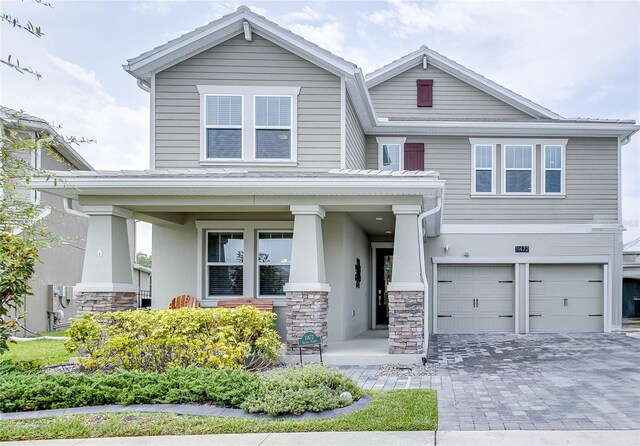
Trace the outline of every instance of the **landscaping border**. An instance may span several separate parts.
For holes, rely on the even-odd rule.
[[[24,412],[0,413],[0,421],[34,419],[65,415],[111,413],[134,412],[142,413],[147,412],[156,412],[173,413],[179,415],[210,416],[217,417],[256,418],[285,419],[328,419],[341,417],[366,408],[371,402],[371,395],[365,394],[362,398],[348,406],[320,412],[305,412],[300,415],[288,414],[273,416],[263,413],[248,413],[241,409],[228,408],[210,405],[170,404],[109,405],[59,409],[43,410]]]

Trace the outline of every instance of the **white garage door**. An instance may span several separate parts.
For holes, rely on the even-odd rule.
[[[514,267],[497,265],[442,265],[438,269],[437,333],[514,332]]]
[[[603,267],[599,265],[530,265],[529,326],[530,332],[603,332]]]

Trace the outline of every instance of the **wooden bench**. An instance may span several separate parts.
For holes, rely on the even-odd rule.
[[[196,298],[190,295],[181,295],[173,298],[170,302],[167,309],[190,308],[199,308],[200,306],[198,303]]]
[[[236,298],[238,299],[224,300],[220,300],[217,305],[218,307],[227,308],[233,308],[244,305],[247,306],[251,306],[260,309],[260,310],[272,312],[273,310],[273,300],[267,300],[251,298]]]

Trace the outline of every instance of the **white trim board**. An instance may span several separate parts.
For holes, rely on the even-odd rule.
[[[615,224],[551,224],[542,223],[538,224],[442,224],[442,234],[543,234],[570,234],[593,233],[594,229],[603,230],[609,229],[613,231],[619,230],[619,225]]]
[[[514,264],[519,263],[540,264],[606,264],[610,262],[610,256],[556,256],[534,257],[471,257],[432,257],[433,264]]]

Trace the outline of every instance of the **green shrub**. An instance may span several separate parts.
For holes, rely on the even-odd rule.
[[[275,360],[282,345],[275,329],[275,313],[261,311],[252,307],[243,306],[236,308],[158,310],[86,314],[74,320],[68,332],[70,339],[65,346],[70,350],[81,352],[80,365],[90,371],[136,370],[141,371],[163,371],[171,368],[194,366],[200,367],[240,369],[255,361],[256,357],[268,362]]]
[[[337,370],[331,370],[319,365],[307,365],[271,371],[261,376],[259,389],[245,400],[241,407],[249,413],[264,412],[274,415],[290,413],[300,414],[306,411],[318,412],[346,406],[352,403],[340,397],[341,393],[346,391],[352,394],[354,400],[361,398],[363,393],[354,380]]]
[[[16,362],[8,360],[0,361],[0,377],[8,375],[19,374],[31,373],[36,372],[42,370],[42,366],[37,363],[33,361],[24,361]]]
[[[109,404],[198,403],[208,403],[217,405],[238,407],[249,395],[255,393],[259,387],[258,376],[245,371],[224,369],[220,370],[197,368],[171,369],[164,373],[138,372],[127,372],[112,374],[100,374],[80,375],[56,373],[50,374],[41,373],[25,374],[15,370],[11,373],[0,375],[0,411],[7,412],[90,406]]]

